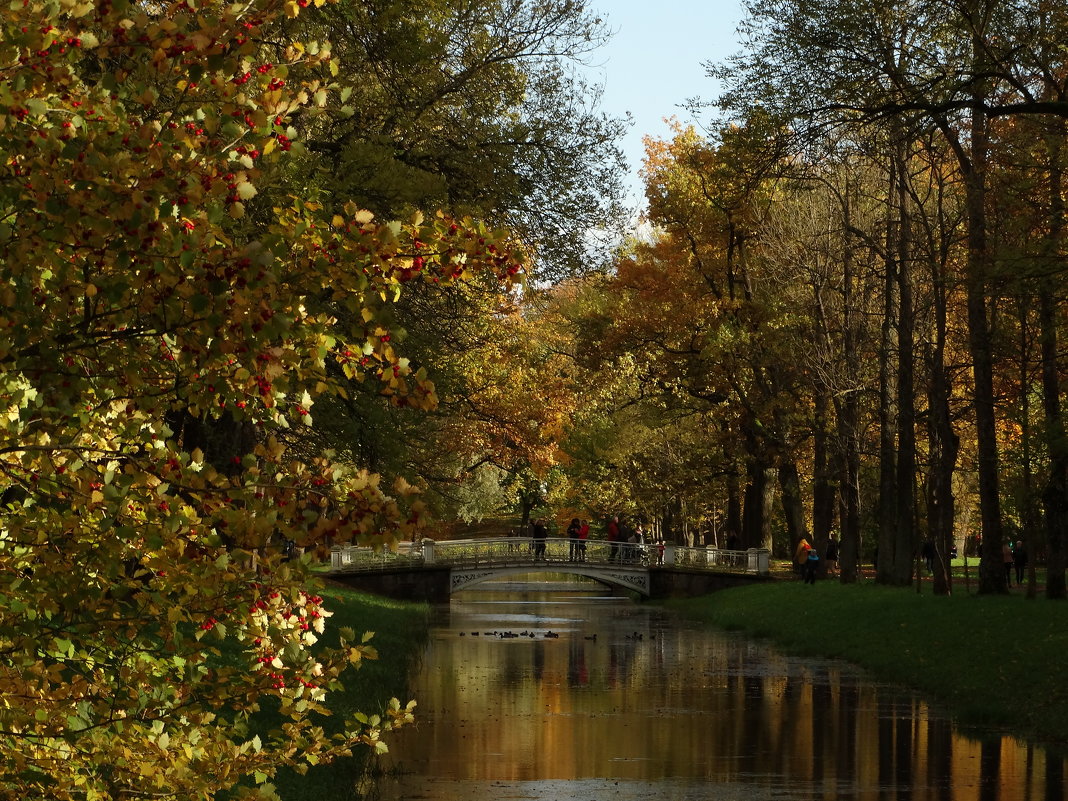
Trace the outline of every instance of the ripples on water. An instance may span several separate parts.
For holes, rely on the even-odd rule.
[[[512,579],[460,593],[439,615],[419,671],[412,679],[412,696],[418,700],[417,724],[391,735],[386,777],[379,786],[381,801],[489,801],[493,799],[657,801],[860,799],[907,801],[1061,801],[1065,796],[1064,759],[1004,736],[978,741],[961,735],[945,717],[908,692],[867,681],[857,671],[838,662],[789,658],[761,644],[691,625],[659,607],[608,594],[595,583]]]

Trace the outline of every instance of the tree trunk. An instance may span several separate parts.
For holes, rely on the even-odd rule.
[[[892,583],[901,586],[910,585],[918,546],[915,523],[916,515],[915,489],[917,465],[914,361],[914,315],[911,261],[912,256],[911,225],[909,217],[906,160],[899,133],[895,156],[898,227],[896,247],[897,259],[896,281],[898,303],[896,332],[898,345],[897,408],[896,522]]]
[[[217,419],[194,417],[184,410],[169,412],[166,418],[176,440],[186,452],[191,452],[199,448],[204,455],[204,460],[222,474],[232,476],[238,474],[242,469],[239,463],[240,458],[252,452],[259,440],[255,426],[247,420],[237,421],[228,412]]]
[[[888,584],[893,583],[893,570],[896,547],[898,502],[897,497],[896,441],[897,435],[891,381],[891,355],[894,351],[893,333],[895,314],[895,265],[890,255],[893,251],[893,242],[888,233],[885,263],[884,308],[880,341],[881,356],[879,370],[879,474],[878,529],[876,568],[876,582]],[[888,214],[888,231],[891,227]]]
[[[839,565],[842,584],[858,583],[861,575],[861,522],[860,467],[859,398],[856,393],[850,393],[841,405],[839,416],[839,436],[843,443],[843,451],[841,456],[839,497],[841,529],[839,543]]]
[[[732,469],[726,477],[727,500],[726,519],[724,527],[724,536],[729,539],[733,534],[737,539],[740,547],[747,547],[748,544],[742,535],[743,528],[742,523],[742,502],[737,474]]]
[[[1045,277],[1040,284],[1039,315],[1041,359],[1042,391],[1049,459],[1049,473],[1043,495],[1046,525],[1046,598],[1060,600],[1066,598],[1066,547],[1068,543],[1068,437],[1061,414],[1060,387],[1058,367],[1058,331],[1056,319],[1057,312],[1051,277]],[[1065,211],[1062,193],[1063,175],[1060,165],[1060,138],[1050,137],[1050,174],[1051,262],[1059,261],[1062,251],[1061,243],[1065,230]],[[1030,561],[1033,566],[1038,556],[1038,548],[1031,548]],[[1063,123],[1058,126],[1063,136],[1065,127]],[[1051,272],[1055,267],[1052,262],[1046,269]]]
[[[810,543],[816,548],[818,553],[825,554],[827,542],[826,538],[821,542],[809,538],[806,524],[801,492],[800,479],[795,461],[788,460],[778,469],[778,475],[781,493],[781,500],[785,522],[791,548],[794,548],[801,539],[809,539]]]
[[[771,516],[774,499],[774,469],[764,461],[753,458],[748,466],[748,483],[746,488],[743,512],[743,542],[751,548],[773,549],[773,543],[771,525]]]
[[[839,497],[840,509],[839,566],[842,584],[856,583],[860,576],[861,537],[860,520],[860,392],[855,389],[835,398],[835,407],[838,424],[839,456]],[[854,271],[853,250],[847,237],[842,258],[843,274],[843,320],[843,355],[847,377],[860,376],[860,362],[858,342],[857,315],[854,305]],[[850,198],[848,188],[844,195],[843,212],[847,232],[852,229],[852,222]]]
[[[930,536],[935,546],[934,591],[935,595],[950,595],[952,590],[950,555],[954,544],[955,500],[953,492],[953,479],[959,447],[959,438],[953,428],[949,404],[950,387],[944,364],[944,355],[940,341],[936,346],[932,362],[932,370],[928,395],[929,410],[928,425],[930,467],[928,472],[927,497]]]
[[[1000,506],[1000,490],[993,367],[993,347],[987,308],[987,278],[991,261],[988,246],[985,203],[986,199],[985,172],[987,157],[987,118],[980,109],[972,113],[971,158],[963,166],[966,194],[968,251],[966,277],[967,311],[969,334],[969,348],[973,370],[973,400],[976,424],[979,497],[982,536],[979,581],[979,594],[1004,593],[1008,591],[1002,555],[1003,537]]]
[[[827,414],[830,406],[825,387],[816,386],[814,402],[815,420],[813,446],[813,471],[812,506],[813,538],[818,543],[828,543],[833,526],[836,488],[832,479],[828,445],[829,436]]]
[[[1036,535],[1040,527],[1038,509],[1035,502],[1032,447],[1030,354],[1031,350],[1029,297],[1021,295],[1018,300],[1020,340],[1019,345],[1019,393],[1021,429],[1021,459],[1022,466],[1021,485],[1017,502],[1021,523],[1020,546],[1025,547],[1028,553],[1036,554],[1038,539]],[[1031,600],[1036,597],[1035,576],[1031,571],[1025,596]]]

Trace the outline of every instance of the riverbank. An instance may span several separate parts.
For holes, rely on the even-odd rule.
[[[1023,736],[1063,747],[1068,746],[1068,614],[1068,604],[1013,596],[936,596],[869,584],[843,585],[826,580],[813,586],[787,580],[763,585],[733,589],[698,598],[664,602],[689,617],[723,628],[770,640],[792,653],[846,659],[880,680],[911,687],[947,709],[964,727],[1009,729]]]
[[[359,670],[350,672],[345,678],[345,691],[332,693],[327,701],[333,715],[322,724],[329,732],[334,721],[338,722],[356,712],[380,714],[393,696],[405,703],[409,700],[407,691],[409,672],[425,647],[429,624],[429,608],[426,604],[406,603],[360,592],[330,583],[322,592],[325,607],[334,613],[327,623],[327,643],[336,644],[329,637],[343,627],[349,627],[358,633],[368,631],[376,633],[370,643],[378,650],[378,660],[363,660]],[[275,781],[280,797],[285,801],[345,801],[362,797],[355,786],[367,773],[368,760],[373,757],[364,749],[347,758],[312,768],[303,776],[290,771],[280,772]]]

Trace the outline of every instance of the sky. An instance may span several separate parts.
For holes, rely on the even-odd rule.
[[[642,184],[638,176],[644,154],[643,136],[667,138],[670,130],[663,118],[675,116],[683,123],[694,122],[693,117],[682,107],[689,98],[715,99],[719,87],[706,73],[703,62],[724,60],[739,50],[736,28],[742,13],[741,0],[588,0],[588,8],[602,17],[614,35],[608,45],[591,55],[588,77],[605,86],[601,109],[612,116],[623,116],[629,111],[635,123],[621,144],[631,169],[627,185],[634,202],[643,198]]]

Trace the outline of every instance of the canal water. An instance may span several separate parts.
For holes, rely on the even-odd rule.
[[[703,628],[661,608],[612,595],[598,585],[564,577],[549,582],[541,575],[486,584],[458,595],[441,610],[410,693],[418,702],[416,724],[391,734],[379,792],[381,801],[643,801],[864,799],[906,801],[1059,801],[1066,797],[1065,759],[1007,736],[972,737],[960,732],[946,716],[909,692],[867,680],[859,671],[836,661],[792,658],[760,643]]]

